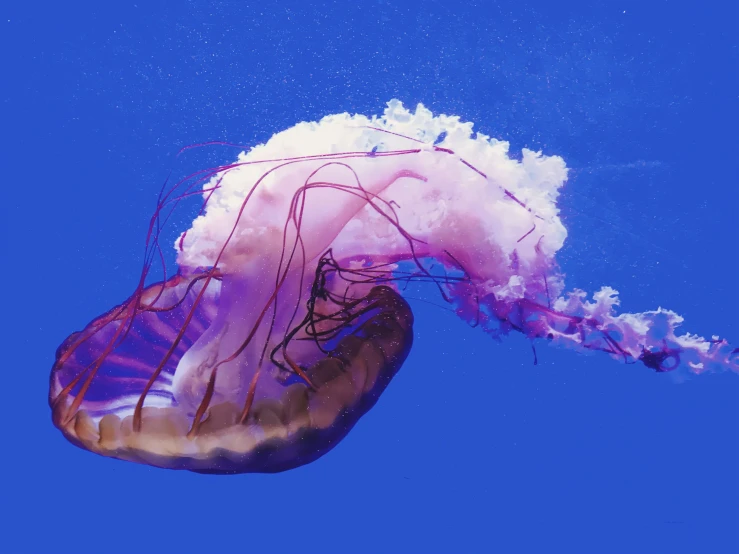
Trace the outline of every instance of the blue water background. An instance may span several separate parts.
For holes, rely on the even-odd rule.
[[[573,171],[561,198],[563,220],[571,233],[559,258],[570,286],[592,291],[607,283],[622,292],[623,310],[638,311],[664,306],[686,316],[685,330],[703,335],[720,334],[739,344],[737,285],[737,8],[734,2],[528,2],[528,6],[478,1],[358,2],[141,1],[133,2],[13,2],[0,7],[0,133],[3,176],[2,229],[2,446],[0,458],[0,550],[10,553],[249,552],[409,552],[726,553],[739,551],[739,375],[705,375],[681,384],[639,365],[623,365],[603,355],[583,355],[539,345],[537,367],[527,341],[515,335],[499,344],[432,305],[415,302],[417,337],[411,357],[378,404],[334,451],[309,466],[278,475],[208,476],[162,470],[97,457],[69,445],[51,423],[47,400],[48,374],[58,343],[131,293],[140,269],[146,224],[168,170],[230,160],[236,152],[216,149],[175,163],[173,156],[180,146],[212,140],[254,144],[295,123],[339,112],[379,113],[391,97],[474,121],[478,130],[510,142],[515,156],[523,146],[563,156]]]

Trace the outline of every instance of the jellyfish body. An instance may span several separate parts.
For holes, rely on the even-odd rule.
[[[223,392],[227,389],[219,383],[220,393],[209,400],[208,414],[195,425],[187,408],[176,404],[173,383],[179,363],[217,317],[220,287],[214,286],[195,303],[203,283],[178,277],[156,286],[157,306],[139,314],[115,355],[109,354],[85,395],[84,407],[68,420],[69,399],[55,408],[54,415],[57,424],[73,442],[96,453],[154,465],[217,473],[282,471],[310,462],[332,448],[367,410],[372,407],[403,362],[412,344],[412,315],[406,302],[389,287],[376,285],[361,300],[343,303],[340,316],[330,323],[322,321],[313,322],[325,335],[318,342],[331,346],[324,356],[304,368],[303,378],[294,379],[285,371],[262,375],[244,368],[253,387],[245,394]],[[58,381],[73,377],[72,372],[90,364],[103,353],[111,336],[128,321],[119,309],[90,325],[96,332],[81,344],[75,335],[60,347],[58,356],[66,360]],[[133,411],[143,391],[147,376],[156,368],[164,352],[183,327],[186,331],[147,395],[148,403],[140,411],[140,426],[135,431]],[[189,326],[183,323],[193,313]],[[205,395],[207,383],[200,393]]]
[[[145,287],[145,277],[158,249],[156,233],[149,236],[150,251],[138,287],[129,299],[63,342],[52,370],[50,398],[55,423],[73,443],[104,455],[171,468],[220,473],[281,471],[312,461],[332,448],[376,401],[404,361],[412,342],[412,314],[402,295],[404,282],[431,281],[458,315],[497,338],[513,330],[573,348],[602,350],[628,363],[638,361],[655,370],[702,371],[737,367],[736,352],[724,341],[674,333],[682,318],[669,310],[616,315],[617,292],[605,286],[590,302],[580,290],[567,294],[554,257],[567,236],[555,202],[568,173],[562,158],[524,150],[521,162],[508,157],[508,144],[472,132],[472,125],[450,116],[434,116],[420,105],[414,114],[393,100],[381,118],[339,115],[294,127],[239,156],[237,162],[192,176],[163,194],[150,228],[158,229],[165,214],[201,185],[204,201],[201,213],[177,242],[179,271],[171,280]]]

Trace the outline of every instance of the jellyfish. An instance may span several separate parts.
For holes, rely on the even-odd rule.
[[[601,351],[625,363],[637,363],[659,372],[697,373],[739,369],[737,351],[724,339],[675,334],[683,319],[668,309],[618,314],[619,293],[606,285],[590,297],[580,289],[567,292],[555,258],[567,236],[556,202],[569,172],[563,159],[524,149],[519,160],[510,157],[508,143],[474,132],[472,124],[454,116],[434,115],[421,104],[413,112],[394,99],[380,116],[339,114],[299,124],[241,152],[233,163],[200,171],[163,188],[149,226],[143,270],[131,296],[69,337],[59,346],[51,373],[49,399],[54,423],[71,443],[101,455],[161,467],[207,473],[280,472],[314,461],[333,448],[376,402],[401,367],[412,346],[414,317],[405,295],[410,283],[428,283],[456,315],[498,340],[513,331],[563,347]],[[177,271],[168,275],[160,237],[179,205],[191,198],[202,199],[198,215],[176,241]],[[149,275],[154,267],[162,267],[163,279],[151,284]]]

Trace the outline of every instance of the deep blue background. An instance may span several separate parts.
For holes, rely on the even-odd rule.
[[[390,97],[473,120],[480,131],[511,141],[515,154],[524,146],[564,156],[573,170],[560,203],[570,236],[560,258],[570,286],[592,291],[607,283],[620,290],[626,311],[668,307],[686,316],[685,330],[705,335],[718,333],[739,344],[737,288],[737,14],[735,2],[533,2],[531,9],[489,2],[430,0],[414,2],[137,2],[13,2],[0,7],[0,95],[3,184],[2,221],[2,471],[0,475],[0,549],[4,552],[411,552],[724,553],[739,549],[739,375],[705,375],[681,384],[638,365],[625,366],[602,355],[585,356],[541,346],[536,367],[526,340],[513,336],[499,344],[435,307],[416,302],[417,339],[409,361],[375,408],[333,452],[309,466],[279,475],[209,476],[160,470],[96,457],[68,444],[51,424],[46,398],[48,375],[56,346],[69,334],[131,293],[140,267],[144,231],[159,188],[180,146],[216,139],[252,144],[299,121],[342,111],[378,113]],[[216,150],[224,163],[236,152]]]

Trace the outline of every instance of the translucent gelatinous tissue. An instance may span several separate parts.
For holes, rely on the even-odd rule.
[[[562,158],[524,150],[520,161],[508,157],[508,144],[473,132],[472,124],[451,116],[434,116],[420,104],[413,113],[392,100],[381,117],[341,114],[298,125],[245,152],[232,164],[205,170],[183,180],[162,194],[147,238],[150,256],[133,295],[60,345],[51,376],[50,400],[54,422],[73,443],[103,455],[170,468],[219,473],[280,471],[308,463],[334,447],[374,403],[401,366],[412,345],[413,315],[401,292],[408,281],[431,281],[460,317],[499,338],[512,330],[570,348],[600,350],[627,363],[640,363],[656,371],[739,370],[737,352],[724,340],[677,333],[682,317],[664,309],[636,314],[617,314],[618,293],[607,285],[590,297],[581,291],[567,292],[555,259],[567,236],[555,203],[568,171]],[[201,188],[202,212],[176,242],[178,270],[174,277],[146,287],[145,279],[153,260],[159,259],[158,230],[172,208]]]

